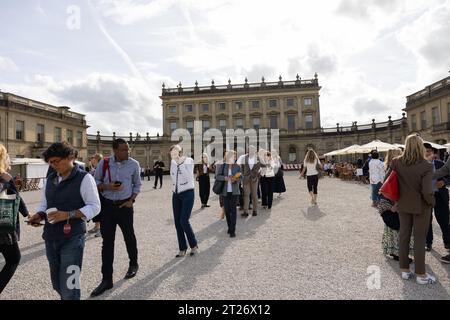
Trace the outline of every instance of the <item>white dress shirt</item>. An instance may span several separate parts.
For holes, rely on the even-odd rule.
[[[369,175],[370,183],[373,184],[378,184],[379,182],[383,182],[385,174],[384,164],[378,159],[371,159],[369,163]]]
[[[80,189],[80,193],[83,200],[86,206],[76,209],[81,211],[85,217],[85,220],[90,220],[100,212],[101,206],[97,186],[94,178],[91,174],[86,174],[81,183]],[[46,186],[47,181],[45,181],[43,189],[43,195],[42,200],[37,212],[46,212],[47,208],[47,203],[45,194]],[[58,183],[62,182],[62,177],[58,176]]]

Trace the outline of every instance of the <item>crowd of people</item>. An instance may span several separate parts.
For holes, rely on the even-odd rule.
[[[113,155],[107,158],[97,154],[90,157],[88,172],[77,160],[77,151],[67,142],[53,143],[43,154],[44,159],[50,166],[43,189],[42,200],[35,214],[30,214],[8,172],[10,168],[8,153],[4,146],[0,144],[0,201],[9,201],[11,194],[17,201],[10,229],[0,229],[0,251],[5,258],[5,265],[0,273],[0,294],[12,277],[20,261],[20,250],[18,244],[20,233],[19,212],[28,219],[27,224],[36,227],[42,226],[52,286],[62,299],[78,300],[81,296],[79,283],[86,233],[91,233],[102,239],[101,264],[102,282],[92,291],[91,296],[98,296],[113,287],[113,273],[115,238],[117,226],[122,230],[130,265],[124,279],[133,278],[139,270],[137,242],[134,230],[134,203],[140,192],[143,178],[147,169],[142,170],[136,160],[130,157],[129,146],[124,139],[116,139],[113,143]],[[450,162],[441,162],[437,150],[416,135],[410,135],[406,140],[405,151],[391,150],[386,153],[384,162],[376,150],[372,151],[364,165],[361,160],[354,166],[348,163],[337,163],[330,161],[323,164],[314,150],[308,149],[299,173],[301,178],[305,178],[311,206],[318,205],[318,186],[321,175],[340,176],[347,170],[362,170],[365,166],[371,187],[372,206],[377,208],[385,224],[381,242],[383,254],[399,261],[401,277],[406,280],[413,278],[415,272],[417,284],[432,284],[437,280],[425,271],[425,252],[431,250],[433,241],[432,220],[432,210],[441,229],[445,248],[450,250],[449,195],[446,186],[450,184]],[[170,149],[170,174],[172,185],[172,208],[178,245],[177,259],[184,257],[189,249],[189,257],[198,254],[198,241],[190,221],[195,199],[195,185],[198,181],[201,209],[208,207],[211,190],[218,195],[221,209],[221,218],[226,220],[228,237],[235,238],[239,206],[242,218],[258,215],[259,210],[272,210],[274,194],[280,197],[286,190],[283,175],[283,161],[276,151],[259,149],[252,145],[248,146],[246,153],[238,158],[235,150],[226,150],[223,160],[212,164],[207,154],[203,154],[200,164],[194,164],[194,159],[184,154],[180,145],[173,145]],[[383,196],[379,189],[393,172],[397,173],[400,198],[395,202]],[[154,165],[156,190],[159,179],[161,189],[164,164],[160,159]],[[92,230],[86,231],[86,222],[92,220],[95,224]],[[450,254],[440,258],[443,263],[450,263]],[[415,265],[414,274],[409,267],[413,261]],[[210,174],[214,174],[214,183],[211,187]]]

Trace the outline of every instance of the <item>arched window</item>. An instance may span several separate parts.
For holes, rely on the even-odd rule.
[[[296,162],[297,160],[297,155],[296,148],[292,146],[289,149],[289,162]]]

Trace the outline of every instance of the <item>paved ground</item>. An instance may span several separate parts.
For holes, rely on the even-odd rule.
[[[445,251],[441,242],[439,227],[435,225],[435,249],[426,256],[427,270],[437,276],[438,284],[421,287],[413,281],[404,281],[400,279],[397,262],[385,258],[381,253],[381,239],[383,224],[376,210],[370,207],[369,186],[327,178],[322,179],[319,184],[319,207],[310,207],[305,180],[298,180],[297,173],[288,172],[285,179],[288,190],[280,200],[276,199],[272,211],[261,211],[258,217],[238,218],[236,238],[231,239],[227,236],[226,222],[218,219],[219,211],[218,198],[214,195],[210,200],[211,207],[201,211],[197,192],[191,221],[199,242],[200,254],[194,257],[174,258],[178,248],[172,217],[168,176],[164,177],[163,189],[152,190],[152,182],[145,182],[141,193],[136,203],[135,224],[138,242],[140,269],[137,276],[130,280],[122,280],[129,264],[121,234],[116,237],[115,287],[98,299],[449,299],[449,284],[450,266],[441,264],[438,259]],[[22,261],[14,277],[2,295],[1,299],[59,299],[51,287],[48,265],[40,230],[22,224],[23,233],[20,245],[22,252]],[[100,265],[101,239],[90,236],[87,241],[82,275],[82,299],[87,299],[90,293],[101,280]],[[40,194],[36,192],[28,192],[23,194],[31,210],[37,207]],[[380,276],[380,288],[368,278],[375,275],[378,269]],[[0,257],[0,267],[4,263]]]

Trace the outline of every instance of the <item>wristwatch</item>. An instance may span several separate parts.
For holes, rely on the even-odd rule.
[[[76,210],[71,210],[73,211],[69,211],[69,219],[75,219],[76,217]]]

